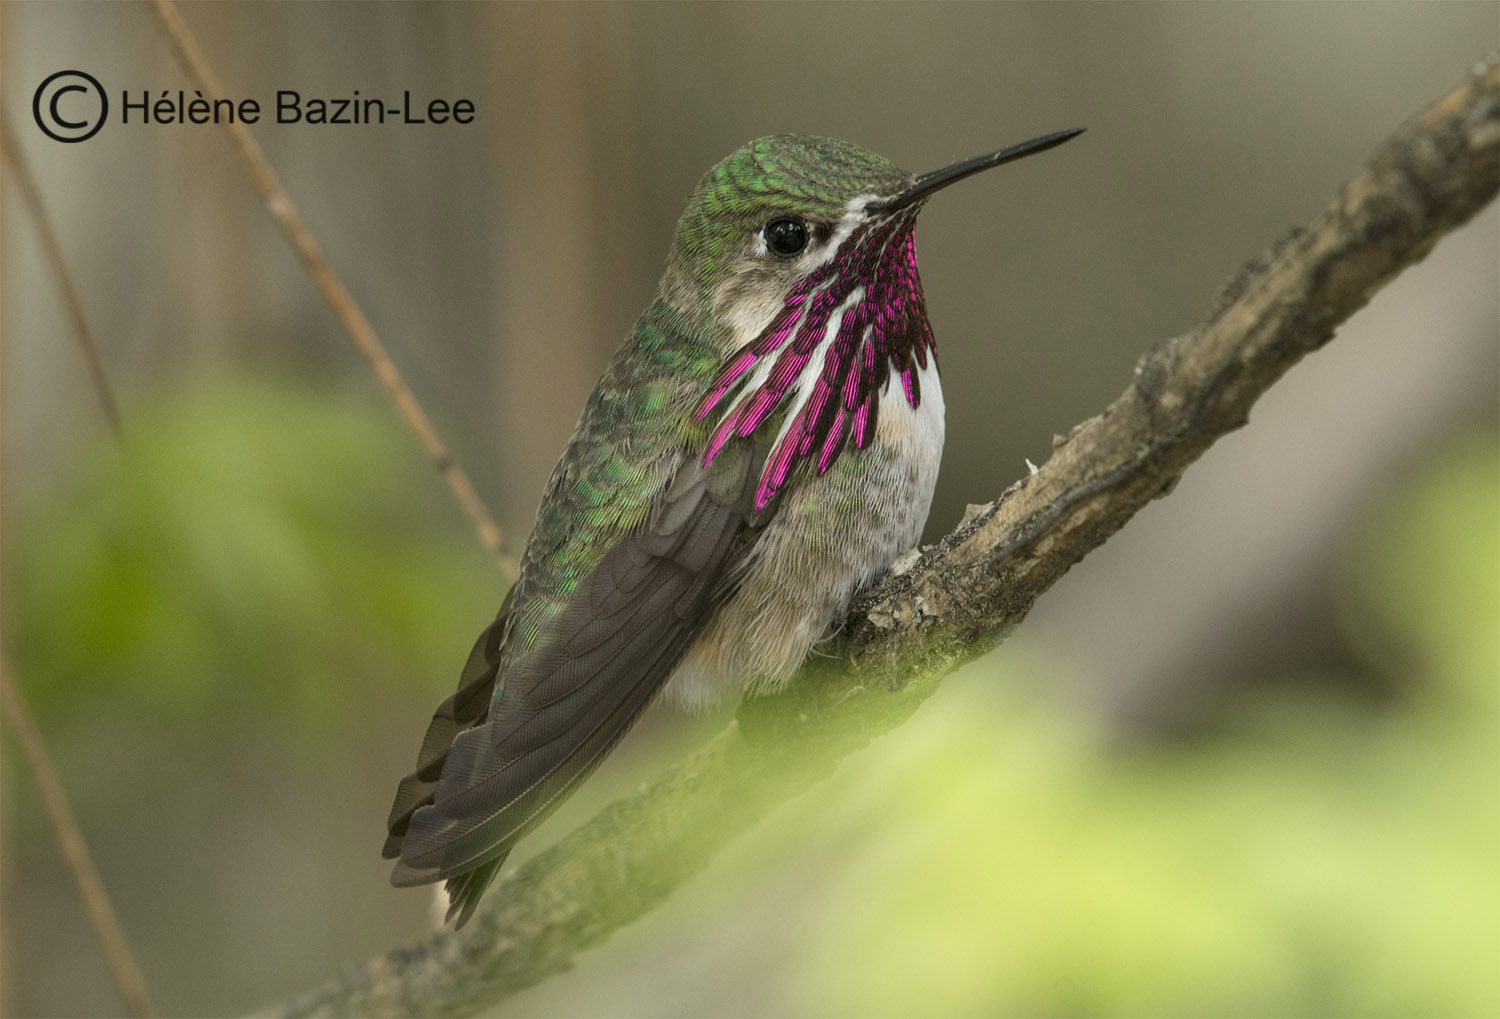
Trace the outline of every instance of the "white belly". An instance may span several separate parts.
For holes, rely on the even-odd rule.
[[[780,507],[755,543],[743,581],[734,596],[712,617],[666,684],[666,696],[689,708],[711,707],[725,696],[749,688],[775,688],[793,675],[811,647],[839,621],[856,592],[884,573],[896,556],[917,543],[926,521],[938,473],[944,437],[944,405],[936,364],[919,371],[920,407],[913,409],[906,401],[898,378],[891,379],[881,396],[874,441],[861,451],[850,444],[822,477],[807,478],[783,494]]]

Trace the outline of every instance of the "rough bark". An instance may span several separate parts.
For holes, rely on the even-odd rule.
[[[1245,424],[1254,401],[1304,355],[1318,348],[1383,285],[1492,200],[1500,184],[1500,65],[1494,56],[1475,66],[1464,84],[1392,134],[1319,215],[1250,262],[1221,292],[1203,323],[1140,357],[1131,386],[1103,412],[1057,440],[1048,463],[985,506],[974,507],[957,530],[899,567],[851,608],[836,655],[811,664],[784,693],[746,702],[732,725],[635,796],[615,803],[560,843],[501,879],[463,931],[442,930],[349,969],[332,982],[274,1011],[287,1016],[470,1014],[568,967],[573,956],[654,907],[726,842],[782,802],[829,773],[840,759],[904,721],[953,668],[996,647],[1050,585],[1151,500],[1168,494],[1183,471],[1219,437]]]

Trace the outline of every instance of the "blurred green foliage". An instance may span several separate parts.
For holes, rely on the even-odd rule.
[[[1497,1015],[1500,1004],[1500,481],[1493,433],[1459,442],[1374,506],[1342,551],[1339,615],[1357,656],[1349,668],[1378,673],[1396,697],[1358,697],[1359,678],[1291,676],[1241,692],[1199,737],[1185,743],[1123,746],[1046,692],[1058,668],[1016,646],[954,678],[914,719],[740,840],[714,874],[676,896],[677,919],[641,924],[656,977],[613,996],[608,966],[553,981],[564,997],[515,1001],[539,1012],[658,1012],[677,1006],[730,1013],[735,957],[694,975],[706,997],[686,1004],[670,968],[691,965],[716,917],[732,917],[722,940],[777,939],[789,946],[757,993],[796,1014],[937,1015]],[[178,721],[196,732],[241,732],[344,754],[360,727],[391,725],[391,702],[440,696],[504,583],[387,409],[369,397],[279,379],[205,383],[134,408],[125,445],[104,444],[67,465],[50,491],[29,493],[5,530],[7,652],[54,736],[78,708],[104,701],[142,728]],[[209,823],[232,832],[260,807],[227,791],[182,820],[184,834]],[[362,897],[383,895],[374,876],[351,884]],[[357,779],[323,773],[325,796]],[[390,771],[368,809],[374,830]]]
[[[1395,673],[1401,695],[1383,705],[1348,693],[1358,685],[1298,677],[1243,693],[1207,736],[1178,745],[1122,748],[1014,674],[985,676],[985,663],[950,685],[882,752],[858,758],[760,837],[796,854],[789,833],[818,831],[829,873],[808,913],[819,918],[814,952],[798,955],[795,1002],[806,1014],[917,1015],[1497,1015],[1500,1007],[1500,493],[1494,435],[1462,442],[1379,505],[1348,543],[1341,610],[1370,670]]]
[[[59,473],[51,487],[12,507],[5,538],[5,627],[17,673],[42,712],[75,710],[90,698],[120,699],[143,718],[205,722],[231,712],[292,738],[322,731],[356,699],[431,681],[441,690],[505,586],[497,566],[476,543],[391,412],[368,394],[323,388],[309,382],[239,378],[200,383],[134,402],[122,445],[102,438]]]

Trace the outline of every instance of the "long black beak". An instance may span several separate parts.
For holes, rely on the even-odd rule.
[[[1015,160],[1053,148],[1083,133],[1084,129],[1070,129],[1042,136],[998,151],[959,162],[942,169],[919,175],[907,189],[893,197],[871,203],[869,209],[895,209],[908,206],[923,199],[934,192],[969,176]]]

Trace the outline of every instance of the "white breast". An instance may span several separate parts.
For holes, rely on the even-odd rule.
[[[919,372],[921,400],[917,409],[907,403],[898,377],[893,376],[881,395],[874,441],[861,451],[847,446],[827,473],[786,492],[779,509],[757,540],[734,596],[716,612],[684,657],[665,688],[668,698],[688,707],[705,708],[746,687],[775,688],[792,676],[811,648],[841,618],[855,593],[887,569],[896,556],[918,542],[928,513],[938,473],[944,435],[943,398],[935,363]]]
[[[929,357],[929,366],[917,371],[921,405],[914,409],[907,402],[898,378],[893,377],[881,396],[876,429],[877,441],[890,446],[917,471],[913,483],[913,493],[919,493],[919,518],[904,538],[898,553],[915,544],[925,523],[938,474],[945,435],[945,406],[939,375],[934,358]]]

